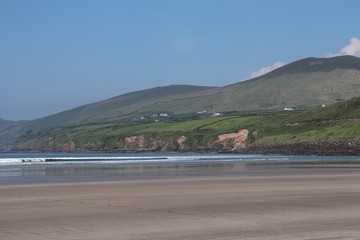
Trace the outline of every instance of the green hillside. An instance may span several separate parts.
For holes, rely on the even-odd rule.
[[[337,103],[327,107],[318,108],[311,111],[306,111],[298,114],[293,117],[288,119],[288,121],[317,121],[328,120],[330,119],[336,121],[336,120],[347,119],[347,120],[360,119],[360,98],[358,97],[346,101]]]
[[[5,129],[11,126],[18,124],[20,122],[15,121],[11,121],[5,120],[0,118],[0,130]]]
[[[329,72],[338,69],[345,69],[360,70],[360,59],[354,56],[346,55],[348,56],[341,56],[330,58],[316,58],[312,57],[303,59],[284,66],[273,71],[267,77],[274,77],[286,74],[310,73],[317,72]]]
[[[257,144],[272,143],[291,143],[337,141],[360,141],[360,97],[347,101],[307,111],[290,111],[272,112],[247,115],[233,115],[217,117],[210,117],[201,119],[184,121],[165,121],[141,123],[115,123],[89,124],[78,126],[57,128],[43,133],[36,136],[31,133],[21,136],[12,147],[16,149],[41,149],[49,151],[115,151],[119,150],[124,151],[176,151],[180,150],[187,151],[195,151],[199,149],[209,149],[213,151],[236,151],[236,138],[230,136],[224,142],[219,142],[219,135],[231,133],[239,133],[246,130],[248,134],[244,140],[247,148]],[[184,139],[181,143],[179,139]]]
[[[327,105],[359,96],[360,92],[360,59],[352,56],[342,56],[340,57],[322,59],[318,58],[308,58],[287,65],[263,76],[246,81],[234,84],[218,89],[215,93],[200,97],[193,101],[193,99],[178,99],[165,103],[161,102],[152,106],[148,109],[152,110],[167,109],[176,109],[180,112],[191,111],[195,111],[198,109],[206,109],[217,112],[230,111],[276,110],[279,110],[290,107],[303,109],[316,107],[324,104]]]
[[[343,101],[360,95],[360,59],[352,56],[341,56],[332,58],[308,58],[291,63],[260,77],[222,87],[204,87],[180,85],[161,87],[129,93],[106,100],[86,105],[16,126],[0,133],[0,142],[8,142],[21,136],[27,135],[36,136],[48,129],[64,126],[74,126],[95,123],[132,121],[158,113],[166,113],[172,116],[181,114],[195,116],[197,111],[205,110],[209,113],[216,112],[242,112],[267,111],[278,111],[286,108],[307,109]]]
[[[158,102],[162,102],[189,96],[193,94],[201,95],[203,91],[207,92],[217,88],[211,87],[206,87],[183,85],[172,85],[165,87],[158,87],[150,89],[129,93],[106,100],[86,105],[66,111],[28,122],[20,124],[12,128],[0,133],[0,142],[6,142],[30,132],[32,135],[37,135],[47,129],[50,129],[55,127],[79,125],[88,123],[105,122],[111,122],[130,117],[140,115],[137,110]]]

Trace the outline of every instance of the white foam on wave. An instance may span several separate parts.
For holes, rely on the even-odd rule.
[[[36,163],[45,162],[45,158],[0,158],[0,166],[3,165],[12,165],[23,164],[27,164]]]
[[[62,157],[34,157],[12,158],[0,158],[0,166],[18,165],[35,164],[67,164],[74,163],[79,164],[83,163],[87,163],[118,164],[127,164],[138,163],[138,164],[145,163],[172,163],[177,162],[181,163],[197,162],[201,163],[212,162],[219,162],[264,161],[273,161],[290,160],[286,157],[266,157],[262,155],[158,155],[156,156],[106,156]]]

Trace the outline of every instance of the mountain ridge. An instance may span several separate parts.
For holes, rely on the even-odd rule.
[[[291,74],[295,73],[310,72],[327,71],[331,71],[337,69],[353,69],[360,70],[360,58],[354,56],[348,55],[343,56],[338,56],[330,58],[321,58],[311,57],[299,60],[286,65],[271,72],[268,76],[272,77],[276,75],[287,73]]]

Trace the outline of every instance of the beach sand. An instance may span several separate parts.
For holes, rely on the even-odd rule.
[[[337,169],[301,169],[289,171],[282,170],[237,177],[217,177],[170,179],[164,180],[76,183],[37,185],[24,185],[0,186],[0,240],[16,239],[37,240],[95,239],[100,240],[125,239],[129,240],[152,239],[161,240],[165,239],[200,240],[222,239],[226,240],[245,239],[360,239],[360,169]]]

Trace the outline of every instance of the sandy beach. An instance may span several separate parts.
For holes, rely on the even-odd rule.
[[[262,174],[234,177],[216,177],[139,181],[103,182],[0,186],[0,240],[85,239],[103,240],[122,239],[131,240],[150,239],[165,240],[186,239],[222,239],[226,240],[241,239],[360,239],[360,169],[300,169],[289,172],[282,170]]]

